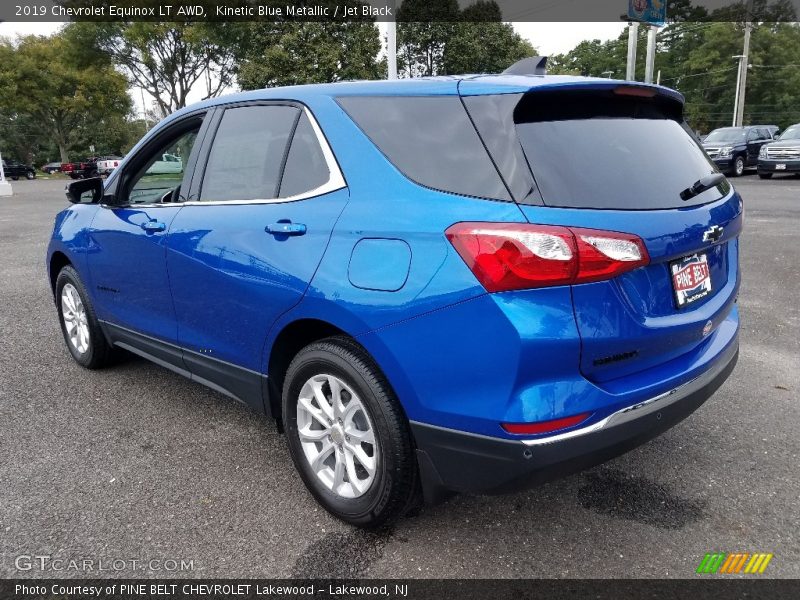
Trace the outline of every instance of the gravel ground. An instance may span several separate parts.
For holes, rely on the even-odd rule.
[[[778,178],[765,182],[749,176],[734,181],[747,203],[746,227],[742,244],[743,285],[740,301],[743,318],[740,363],[727,384],[693,416],[649,444],[597,468],[524,493],[500,497],[457,497],[402,521],[389,533],[377,535],[350,529],[319,509],[294,472],[283,440],[269,420],[222,396],[136,357],[108,370],[90,373],[72,362],[60,335],[44,268],[45,249],[55,213],[65,206],[62,180],[18,181],[12,198],[0,198],[0,333],[0,577],[91,576],[92,572],[17,571],[14,560],[21,555],[45,555],[61,559],[146,561],[102,576],[281,577],[690,577],[706,551],[773,552],[775,556],[764,577],[800,577],[800,468],[800,393],[800,286],[799,281],[800,179]],[[192,561],[192,569],[174,573],[150,559]]]

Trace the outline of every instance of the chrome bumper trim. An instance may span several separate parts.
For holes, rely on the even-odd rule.
[[[738,348],[738,343],[733,343],[715,363],[712,367],[693,379],[671,390],[639,403],[621,409],[593,424],[585,427],[546,437],[520,440],[525,446],[540,446],[559,442],[617,426],[661,410],[699,390],[712,381],[730,362],[734,357]]]

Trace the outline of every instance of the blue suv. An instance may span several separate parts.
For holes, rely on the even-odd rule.
[[[283,429],[297,472],[316,499],[335,516],[356,525],[377,528],[421,501],[435,502],[454,492],[494,494],[541,482],[602,462],[658,435],[697,409],[729,377],[738,356],[739,235],[742,227],[743,202],[700,147],[683,120],[683,97],[668,88],[610,80],[560,76],[490,75],[373,82],[354,82],[259,90],[206,101],[175,113],[146,135],[107,180],[76,181],[67,188],[72,205],[57,216],[46,262],[67,347],[77,363],[91,369],[107,365],[118,348],[132,352],[266,413]]]

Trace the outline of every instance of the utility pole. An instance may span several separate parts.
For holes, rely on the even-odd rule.
[[[397,79],[396,30],[397,25],[396,21],[391,21],[387,23],[387,53],[388,75],[388,79],[391,80]]]
[[[401,0],[397,0],[393,2],[391,7],[393,12],[392,21],[387,22],[387,57],[388,79],[393,80],[397,79],[397,48],[396,35],[397,31],[396,14]]]
[[[742,126],[746,92],[746,83],[749,65],[749,52],[750,40],[752,29],[752,20],[753,0],[748,0],[746,7],[746,22],[745,26],[743,50],[739,64],[739,72],[737,78],[737,84],[733,125],[734,127]]]
[[[146,130],[150,130],[149,121],[147,115],[146,105],[145,102],[144,89],[140,87],[142,106],[142,111],[143,119],[145,124]]]
[[[645,74],[644,83],[652,83],[653,79],[654,64],[656,41],[657,27],[651,24],[648,28],[646,59]]]
[[[639,24],[636,20],[629,23],[628,40],[627,66],[626,69],[626,80],[632,81],[635,80],[635,68],[637,52],[638,32]]]
[[[739,111],[739,93],[741,84],[742,64],[742,60],[744,57],[744,55],[736,55],[731,58],[738,59],[739,62],[737,70],[737,77],[734,101],[734,106],[732,122],[732,126],[735,127],[737,126],[737,122]]]

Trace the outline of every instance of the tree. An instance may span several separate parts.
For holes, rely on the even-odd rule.
[[[445,48],[455,28],[455,24],[460,18],[458,0],[404,0],[397,12],[398,28],[397,26],[398,70],[405,77],[433,76],[444,73],[444,56]]]
[[[377,59],[381,46],[378,29],[372,20],[362,21],[292,22],[261,22],[250,24],[247,31],[242,34],[238,51],[239,63],[236,72],[238,83],[244,89],[311,83],[319,83],[358,79],[376,79],[381,77],[384,71]]]
[[[84,57],[96,56],[99,52],[124,71],[130,83],[147,91],[155,100],[164,115],[186,106],[189,91],[200,82],[205,86],[205,98],[216,97],[233,82],[234,49],[229,38],[237,23],[203,23],[113,22],[109,23],[81,22],[68,26],[66,34],[84,49]]]
[[[125,78],[110,66],[99,61],[89,67],[83,67],[72,62],[69,58],[73,50],[67,37],[60,34],[49,38],[36,36],[21,37],[16,47],[7,42],[0,46],[0,87],[4,90],[0,96],[0,107],[7,122],[8,131],[17,131],[18,136],[25,137],[32,144],[28,152],[33,155],[33,147],[48,141],[57,147],[62,161],[68,161],[70,149],[81,144],[82,138],[89,132],[97,132],[105,126],[112,127],[125,120],[131,108]]]
[[[472,22],[467,20],[457,23],[443,53],[443,72],[450,74],[477,73],[500,73],[514,63],[524,58],[536,55],[537,51],[528,41],[521,38],[513,29],[511,24],[499,22]]]
[[[398,12],[398,67],[403,75],[409,77],[469,73],[498,73],[520,59],[537,54],[532,45],[517,34],[510,23],[502,23],[502,12],[494,0],[479,0],[460,11],[457,0],[405,0]]]

